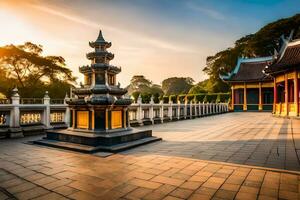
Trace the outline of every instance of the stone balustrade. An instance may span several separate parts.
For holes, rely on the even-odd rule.
[[[44,98],[37,99],[25,98],[21,99],[16,88],[14,89],[11,99],[1,99],[0,108],[0,137],[20,137],[35,134],[42,132],[46,129],[59,128],[67,128],[70,123],[70,111],[66,103],[66,99],[50,99],[47,91]],[[171,102],[167,103],[159,102],[161,103],[154,103],[152,98],[151,102],[146,104],[142,102],[140,97],[137,102],[132,104],[128,109],[129,122],[131,126],[138,126],[161,123],[172,121],[187,119],[192,119],[197,117],[201,117],[228,112],[228,103],[178,103],[176,104]]]
[[[224,113],[228,112],[228,103],[181,103],[175,104],[171,102],[169,103],[165,103],[161,102],[156,104],[154,103],[145,104],[141,103],[136,103],[132,104],[129,108],[129,121],[132,126],[139,126],[153,124],[161,123],[186,119],[190,119],[218,114]]]

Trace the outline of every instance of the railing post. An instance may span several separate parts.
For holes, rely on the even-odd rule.
[[[151,97],[150,104],[149,113],[149,117],[150,119],[152,124],[154,124],[154,113],[153,109],[154,99],[152,95]]]
[[[140,126],[143,125],[143,120],[142,122],[143,117],[142,114],[143,116],[142,109],[142,99],[140,94],[137,100],[138,107],[137,108],[137,120]]]
[[[187,101],[185,101],[184,104],[184,119],[188,118],[187,117]]]
[[[206,106],[206,115],[209,115],[210,113],[210,105],[207,101]]]
[[[44,101],[45,109],[43,115],[44,115],[43,117],[44,121],[43,122],[47,129],[50,129],[51,128],[50,121],[50,98],[48,94],[48,91],[46,91],[43,99]]]
[[[67,103],[66,103],[69,98],[67,92],[66,95],[64,99],[64,105],[66,106],[65,119],[65,124],[68,126],[66,127],[70,127],[70,109]]]
[[[10,113],[10,138],[24,137],[23,132],[22,134],[22,130],[20,127],[20,107],[19,109],[20,103],[20,97],[18,93],[18,89],[16,88],[14,89],[13,90],[13,94],[11,98],[13,108],[12,109]]]
[[[163,123],[164,119],[164,108],[163,103],[164,103],[162,99],[160,102],[160,114],[159,112],[160,116],[161,123]]]
[[[181,105],[180,101],[177,101],[177,119],[180,120],[180,114],[181,106],[179,105]]]
[[[172,120],[172,106],[173,102],[169,100],[168,111],[168,116],[170,120],[171,122]]]

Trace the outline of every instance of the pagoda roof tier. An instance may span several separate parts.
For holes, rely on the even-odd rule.
[[[293,40],[295,41],[287,42],[286,42],[282,48],[282,49],[279,54],[274,56],[275,58],[274,62],[267,66],[266,65],[265,71],[266,73],[271,74],[276,74],[282,72],[283,72],[296,68],[300,68],[300,40]]]
[[[108,60],[112,60],[114,58],[114,54],[107,51],[97,51],[95,52],[90,52],[86,54],[87,59],[91,60],[92,59],[101,57],[105,57],[105,55]]]
[[[78,95],[82,95],[99,94],[107,94],[107,93],[115,95],[123,95],[127,93],[127,90],[122,88],[120,88],[117,86],[98,85],[97,85],[96,86],[87,88],[77,88],[73,90],[74,94]]]
[[[118,99],[113,96],[109,95],[108,96],[104,95],[106,96],[92,96],[91,98],[79,99],[74,98],[72,99],[67,100],[67,104],[72,105],[89,105],[87,104],[96,105],[112,105],[123,106],[127,106],[131,104],[132,102],[132,100],[128,98],[122,98]]]
[[[111,47],[111,42],[109,42],[105,41],[105,40],[102,34],[102,32],[100,29],[99,34],[96,40],[97,41],[91,42],[89,42],[89,45],[93,48],[101,46],[105,46],[107,48]]]
[[[116,74],[120,73],[121,71],[121,67],[119,67],[103,63],[97,63],[95,64],[91,64],[90,66],[88,65],[79,67],[80,74],[81,73],[90,73],[94,71],[106,70],[111,73]]]
[[[272,62],[273,58],[272,56],[269,57],[248,58],[239,58],[236,66],[232,72],[227,75],[220,75],[221,79],[227,82],[250,82],[265,81],[269,81],[272,79],[266,75],[263,71],[266,65],[267,65]]]

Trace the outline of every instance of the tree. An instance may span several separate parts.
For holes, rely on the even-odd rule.
[[[0,77],[0,82],[8,82],[11,84],[5,84],[0,87],[0,92],[4,93],[5,95],[10,96],[10,90],[14,87],[18,87],[22,97],[42,97],[47,89],[55,87],[52,84],[62,84],[69,87],[76,81],[72,74],[71,70],[67,68],[63,57],[59,56],[42,56],[43,49],[41,45],[34,44],[30,42],[27,42],[23,45],[7,45],[0,48],[0,74],[6,74]],[[61,94],[66,92],[66,87],[57,87],[54,91],[49,93],[51,97],[58,97],[62,98]]]
[[[193,85],[194,81],[192,78],[188,77],[170,77],[172,78],[165,79],[162,83],[162,89],[165,95],[172,95],[187,94]]]
[[[210,92],[211,90],[209,83],[209,80],[207,79],[203,81],[202,81],[195,85],[190,89],[188,93],[191,94],[197,94]]]
[[[140,94],[149,94],[151,95],[158,94],[158,96],[162,94],[163,93],[160,85],[154,84],[149,80],[142,75],[136,75],[134,76],[133,76],[130,82],[130,85],[127,86],[128,94],[131,95],[138,92]]]
[[[275,49],[279,50],[280,44],[279,39],[281,35],[287,36],[293,29],[295,32],[294,38],[300,38],[300,31],[297,31],[300,26],[300,13],[294,16],[289,18],[281,19],[266,25],[257,32],[256,33],[247,35],[239,39],[235,42],[234,47],[229,48],[219,52],[212,56],[208,56],[207,59],[206,65],[203,71],[209,75],[209,85],[211,85],[211,92],[228,92],[230,88],[228,84],[223,82],[219,77],[219,74],[226,74],[232,71],[236,64],[238,57],[253,57],[270,56]]]

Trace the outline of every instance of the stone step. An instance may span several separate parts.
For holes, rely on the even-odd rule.
[[[159,141],[162,139],[160,138],[155,137],[151,136],[153,137],[149,137],[129,142],[119,144],[110,146],[106,146],[100,145],[95,147],[93,146],[84,145],[80,144],[73,143],[60,141],[54,140],[44,139],[35,141],[32,143],[53,147],[61,148],[63,149],[76,151],[84,153],[92,153],[100,151],[115,152],[123,151],[124,150],[138,146],[149,143]]]

